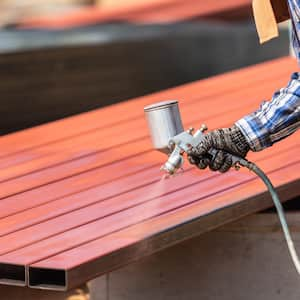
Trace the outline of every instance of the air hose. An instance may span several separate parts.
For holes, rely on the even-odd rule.
[[[267,186],[268,190],[270,193],[276,209],[283,231],[292,260],[297,271],[300,276],[300,263],[299,258],[296,251],[285,216],[282,204],[281,203],[278,195],[273,185],[270,180],[267,176],[257,165],[252,162],[248,161],[245,159],[240,159],[239,164],[247,168],[261,178],[261,179],[265,184]]]

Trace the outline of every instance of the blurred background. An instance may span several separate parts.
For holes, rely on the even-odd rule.
[[[4,134],[133,98],[267,60],[287,55],[289,51],[289,37],[287,24],[282,26],[279,38],[263,46],[259,45],[255,27],[252,19],[251,0],[202,1],[187,0],[0,0],[0,88],[2,103],[0,107],[0,131]]]

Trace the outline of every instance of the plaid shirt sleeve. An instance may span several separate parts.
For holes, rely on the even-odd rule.
[[[275,93],[271,101],[262,103],[260,109],[248,115],[236,122],[236,124],[240,129],[246,138],[250,146],[253,151],[259,151],[268,147],[295,132],[300,126],[300,73],[293,73],[291,79],[291,80],[286,87],[281,89]]]

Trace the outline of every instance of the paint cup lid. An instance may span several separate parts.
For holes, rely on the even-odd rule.
[[[164,101],[152,104],[145,107],[144,106],[144,111],[146,112],[154,110],[163,109],[167,107],[172,106],[176,104],[177,106],[178,102],[177,100],[167,100],[169,101]]]

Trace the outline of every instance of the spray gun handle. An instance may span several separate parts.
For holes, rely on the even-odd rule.
[[[248,166],[248,162],[247,160],[243,158],[232,154],[227,152],[229,156],[230,155],[231,155],[232,161],[232,167],[236,169],[237,170],[239,170],[241,166]],[[208,151],[208,153],[211,157],[213,160],[213,157],[217,154],[217,150],[216,149],[212,149]]]
[[[231,155],[232,161],[232,167],[233,167],[237,170],[239,170],[240,166],[244,166],[249,162],[243,158],[237,156],[229,153],[227,154]],[[206,124],[202,124],[201,126],[194,135],[195,142],[198,143],[202,140],[204,136],[204,132],[208,130],[208,126],[207,128]],[[212,159],[213,159],[217,152],[217,150],[216,149],[212,149],[208,152]]]
[[[181,152],[188,152],[191,147],[196,147],[203,141],[205,134],[203,133],[207,130],[207,126],[203,124],[200,129],[199,128],[193,136],[192,134],[192,130],[185,131],[170,139],[169,143],[175,146],[167,162],[162,168],[167,171],[171,174],[175,173],[177,169],[181,167],[183,163]],[[237,171],[240,166],[245,164],[247,161],[237,156],[228,153],[232,158],[232,165]],[[211,157],[212,160],[218,151],[216,149],[212,149],[207,152]]]

